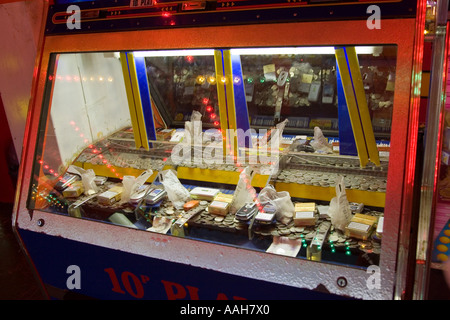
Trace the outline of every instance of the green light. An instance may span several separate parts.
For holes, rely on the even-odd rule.
[[[304,242],[303,247],[307,247],[307,244],[305,243]]]
[[[252,79],[251,77],[247,79],[248,84],[249,83],[253,83],[253,77]]]
[[[346,251],[346,255],[351,255],[351,252],[350,251]]]
[[[333,249],[332,247],[331,252],[334,253],[335,251],[334,247]]]
[[[260,83],[264,83],[265,82],[265,78],[260,78]]]

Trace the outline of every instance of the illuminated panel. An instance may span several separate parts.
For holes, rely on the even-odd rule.
[[[128,0],[118,0],[109,6],[93,1],[74,3],[80,7],[81,27],[78,29],[72,28],[68,31],[67,22],[72,23],[73,17],[66,12],[69,3],[58,3],[50,7],[46,30],[46,34],[82,33],[98,31],[136,30],[171,27],[204,26],[234,24],[243,24],[269,22],[291,22],[348,19],[368,19],[367,7],[372,4],[377,5],[383,14],[383,19],[406,17],[414,17],[416,8],[414,0],[342,1],[331,1],[327,2],[315,1],[299,1],[293,0],[277,1],[245,0],[229,1],[223,0],[186,3],[182,1],[154,1],[149,5],[134,4]]]

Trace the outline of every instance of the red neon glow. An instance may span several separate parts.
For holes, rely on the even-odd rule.
[[[217,126],[219,125],[219,122],[218,121],[214,121],[214,125]]]
[[[215,119],[217,117],[215,113],[211,113],[210,116],[211,119]]]
[[[100,159],[103,159],[102,162],[104,164],[108,167],[106,168],[110,168],[112,167],[104,157],[101,153],[102,149],[101,147],[97,148],[93,145],[92,144],[88,145],[88,148],[92,149],[92,152],[97,155]],[[70,121],[70,124],[73,126],[75,131],[79,131],[79,129],[76,125],[74,121]],[[111,170],[115,175],[117,177],[121,178],[114,168],[111,169]],[[86,143],[87,143],[90,141],[86,138],[82,140]],[[84,137],[84,134],[82,132],[79,136],[82,138]]]
[[[194,59],[194,57],[189,55],[190,56],[186,56],[185,59],[188,63],[193,63]]]
[[[212,112],[213,110],[214,109],[210,106],[207,106],[206,109],[207,112]]]

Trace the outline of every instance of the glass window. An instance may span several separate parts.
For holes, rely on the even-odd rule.
[[[230,91],[220,92],[217,68],[227,57],[217,60],[214,50],[64,53],[52,55],[49,69],[28,205],[32,209],[139,229],[145,232],[156,232],[306,259],[358,266],[377,264],[380,256],[392,112],[395,82],[396,46],[355,47],[360,71],[352,74],[361,78],[370,124],[374,133],[379,162],[362,165],[358,154],[343,154],[343,132],[349,134],[349,128],[343,128],[342,112],[348,105],[342,86],[346,80],[340,75],[334,47],[226,49],[237,59],[243,81],[234,83],[243,86],[249,126],[252,132],[270,134],[252,136],[252,147],[235,149],[234,157],[225,159],[226,143],[233,139],[219,129],[222,121],[230,128],[234,119],[221,119],[220,115],[231,115]],[[275,152],[275,158],[269,158],[270,171],[257,170],[266,144]],[[336,186],[346,193],[348,204],[337,209],[331,195],[336,194]],[[346,220],[339,228],[331,215],[339,209]],[[275,139],[273,128],[287,119],[280,140]],[[200,144],[189,144],[188,132],[199,137]],[[174,155],[181,150],[185,156],[182,161],[174,161]],[[205,154],[214,155],[214,162],[205,161]],[[228,94],[225,106],[219,97],[223,93]],[[200,130],[195,134],[194,121],[200,122]],[[330,148],[325,152],[319,147],[319,141]],[[324,141],[317,136],[316,127],[320,129]],[[251,155],[256,155],[257,162],[251,163]],[[236,111],[236,118],[247,119]],[[248,158],[238,158],[242,151]]]

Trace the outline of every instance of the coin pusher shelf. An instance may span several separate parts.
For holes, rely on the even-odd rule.
[[[351,157],[296,152],[287,153],[283,156],[277,173],[268,181],[269,176],[255,176],[252,182],[257,192],[269,182],[279,191],[289,190],[293,202],[313,201],[318,205],[328,205],[331,198],[335,196],[335,180],[338,175],[344,175],[349,201],[362,201],[365,205],[364,214],[382,218],[386,183],[387,160],[383,159],[379,167],[371,166],[360,168],[358,160]],[[170,162],[170,148],[167,143],[153,142],[151,152],[134,149],[134,141],[130,139],[122,132],[98,142],[95,148],[86,148],[73,163],[85,169],[94,169],[96,174],[108,176],[108,181],[98,189],[100,193],[121,182],[112,173],[111,168],[115,168],[115,173],[138,175],[145,169],[152,169],[155,173],[148,179],[153,181],[161,168],[175,170],[181,181],[189,191],[196,186],[217,187],[223,193],[232,194],[239,179],[239,172],[237,167],[230,165],[223,167],[199,168],[194,165],[188,166],[176,166]],[[188,238],[234,246],[245,249],[267,251],[274,237],[285,237],[289,239],[301,241],[301,248],[297,255],[298,258],[306,259],[306,250],[319,226],[330,218],[318,218],[314,226],[296,227],[293,222],[286,225],[276,221],[269,225],[256,224],[251,226],[238,220],[230,213],[225,216],[210,214],[206,208],[187,221],[184,236]],[[322,261],[346,264],[362,267],[378,263],[381,249],[381,239],[374,234],[365,241],[353,238],[331,228],[322,247]],[[128,203],[115,203],[111,205],[100,205],[93,196],[81,205],[83,218],[111,223],[108,219],[114,213],[122,213],[139,229],[145,230],[150,228],[155,217],[164,217],[173,221],[183,214],[183,210],[175,210],[167,199],[153,206],[142,204],[139,211],[136,206]],[[82,196],[73,200],[67,197],[65,207],[69,206],[76,200],[82,201],[89,196]],[[91,151],[101,150],[102,157],[97,153]],[[373,200],[364,203],[362,198]],[[159,185],[159,181],[154,181],[153,185]],[[106,160],[109,166],[100,160]]]

